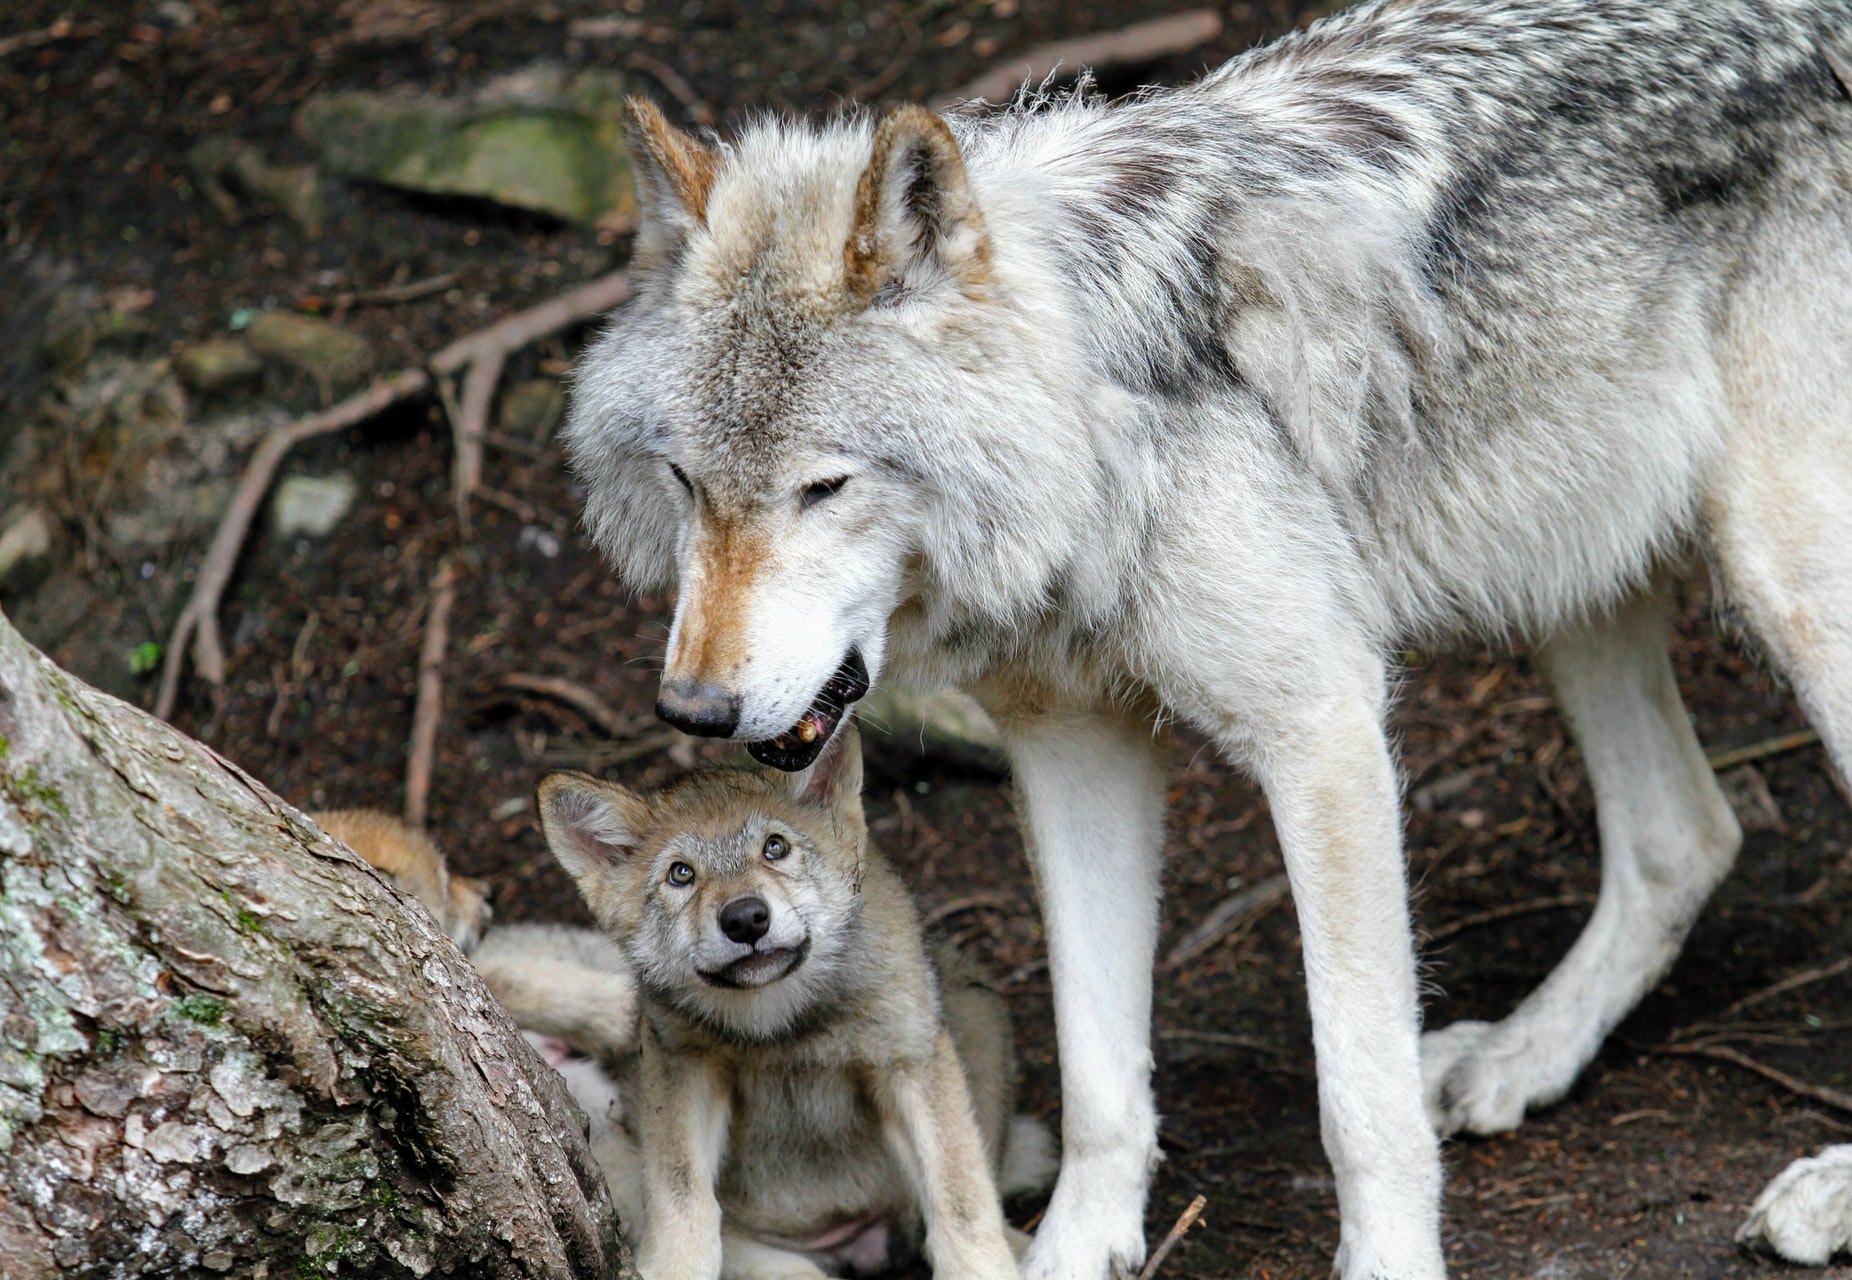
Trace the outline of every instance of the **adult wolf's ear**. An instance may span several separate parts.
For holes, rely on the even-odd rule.
[[[795,799],[828,807],[840,822],[846,819],[859,826],[862,821],[863,762],[859,733],[853,718],[848,718],[819,757],[805,770],[785,775],[788,792]]]
[[[968,297],[981,297],[990,281],[989,243],[982,215],[971,193],[962,154],[945,121],[923,108],[911,105],[897,108],[882,119],[875,132],[870,160],[857,185],[851,232],[844,250],[845,282],[852,300],[867,306],[888,284],[925,285],[936,275],[947,279]]]
[[[666,260],[695,227],[705,222],[708,199],[719,165],[719,154],[690,135],[674,127],[650,100],[634,95],[625,102],[625,138],[632,163],[640,209],[640,218],[633,256],[640,266],[655,266]]]
[[[537,807],[543,834],[558,863],[579,883],[590,899],[594,885],[601,881],[603,874],[619,868],[634,852],[640,835],[648,820],[648,806],[642,798],[620,787],[579,772],[561,771],[543,777],[537,791]]]

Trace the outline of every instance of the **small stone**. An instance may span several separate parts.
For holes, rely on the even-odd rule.
[[[1772,795],[1764,775],[1752,764],[1743,764],[1718,776],[1719,786],[1735,814],[1743,831],[1752,834],[1766,832],[1785,834],[1789,829],[1778,803]]]
[[[50,567],[55,527],[44,509],[35,507],[13,517],[0,528],[0,592],[21,591],[35,584],[45,576]]]
[[[234,339],[220,338],[185,347],[176,358],[176,369],[183,383],[195,390],[210,393],[255,380],[262,372],[262,360],[245,343]]]
[[[277,537],[286,539],[296,536],[325,537],[335,529],[351,508],[358,493],[358,483],[348,473],[334,473],[326,476],[293,476],[279,484],[271,505],[271,526]]]
[[[274,310],[255,317],[246,330],[246,338],[253,350],[336,385],[356,382],[373,368],[373,350],[367,340],[319,318]]]
[[[215,1250],[204,1255],[201,1259],[201,1265],[209,1270],[221,1273],[230,1272],[235,1262],[233,1255],[223,1250]]]

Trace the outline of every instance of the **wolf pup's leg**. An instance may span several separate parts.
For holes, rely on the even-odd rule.
[[[949,1032],[939,1029],[929,1060],[897,1067],[876,1082],[876,1097],[890,1142],[915,1185],[923,1211],[926,1251],[935,1276],[950,1280],[1018,1280],[1018,1269],[1005,1232],[999,1195],[991,1175],[988,1156],[974,1116],[962,1068]]]
[[[1822,1267],[1838,1254],[1852,1255],[1852,1143],[1825,1148],[1818,1156],[1794,1161],[1761,1193],[1736,1237],[1738,1241],[1775,1254],[1791,1262]]]
[[[721,1280],[828,1280],[828,1274],[807,1257],[772,1245],[730,1232],[723,1232]]]
[[[642,1106],[639,1110],[645,1212],[637,1267],[644,1280],[718,1280],[722,1266],[721,1210],[714,1191],[730,1124],[729,1090],[716,1069],[706,1061],[670,1056],[647,1025],[641,1036]]]
[[[1599,903],[1580,937],[1554,973],[1501,1023],[1461,1022],[1423,1037],[1423,1066],[1429,1113],[1440,1132],[1497,1133],[1517,1127],[1526,1110],[1563,1097],[1608,1034],[1670,967],[1706,899],[1732,866],[1741,838],[1740,828],[1710,769],[1676,688],[1669,661],[1663,597],[1646,593],[1613,611],[1553,637],[1537,654],[1587,763],[1597,807],[1603,871]]]
[[[1441,1173],[1437,1141],[1423,1104],[1417,1040],[1419,1018],[1396,777],[1382,723],[1385,682],[1380,668],[1369,675],[1330,673],[1328,685],[1272,709],[1261,726],[1266,732],[1245,754],[1268,795],[1298,915],[1312,1020],[1323,1138],[1337,1180],[1341,1243],[1334,1271],[1343,1280],[1437,1280],[1445,1274],[1439,1227]]]
[[[998,706],[1014,771],[1024,836],[1037,881],[1049,953],[1062,1083],[1062,1163],[1053,1197],[1024,1264],[1027,1280],[1098,1280],[1135,1273],[1144,1258],[1143,1213],[1150,1170],[1158,1157],[1149,1047],[1152,982],[1162,841],[1163,770],[1150,726],[1105,715],[1015,718]]]

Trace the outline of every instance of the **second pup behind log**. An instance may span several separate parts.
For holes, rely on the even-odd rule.
[[[848,733],[809,772],[787,776],[736,770],[698,772],[655,792],[639,793],[578,773],[549,774],[539,788],[539,814],[549,845],[631,961],[642,997],[641,1052],[625,1081],[626,1121],[641,1150],[640,1269],[646,1280],[785,1280],[881,1269],[920,1234],[936,1274],[968,1280],[1015,1280],[1017,1271],[998,1193],[1044,1186],[1053,1164],[1045,1131],[1013,1113],[1014,1056],[1004,1004],[949,947],[929,955],[915,907],[896,874],[869,844],[862,812],[860,743]]]

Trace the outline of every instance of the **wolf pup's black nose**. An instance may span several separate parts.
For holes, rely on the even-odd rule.
[[[757,942],[769,930],[770,914],[768,903],[756,896],[736,898],[721,908],[718,914],[719,925],[726,937],[734,942],[749,945]]]
[[[684,732],[699,736],[730,737],[739,723],[740,699],[712,685],[691,680],[665,680],[660,687],[656,713],[660,719]]]

